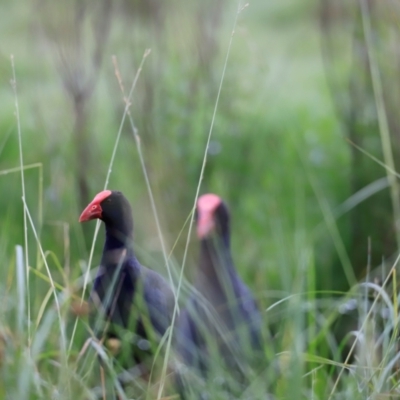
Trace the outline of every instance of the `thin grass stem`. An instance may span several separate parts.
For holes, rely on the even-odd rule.
[[[21,178],[22,197],[25,201],[26,198],[25,187],[24,164],[23,159],[22,136],[19,108],[19,103],[18,98],[16,77],[14,61],[14,56],[11,54],[12,77],[13,75],[12,83],[12,87],[14,92],[15,100],[15,113],[17,124],[18,143],[19,151],[19,155]],[[25,258],[26,286],[27,304],[28,345],[28,349],[30,347],[31,339],[31,329],[30,325],[31,319],[30,291],[29,284],[29,263],[28,240],[28,229],[27,222],[26,209],[24,205],[23,207],[24,240]]]
[[[65,356],[67,347],[66,344],[66,340],[63,320],[61,314],[61,310],[58,298],[55,284],[49,267],[46,258],[45,254],[40,243],[39,238],[32,219],[28,208],[24,198],[23,197],[23,202],[28,220],[30,224],[35,238],[37,242],[40,249],[41,255],[48,275],[54,298],[60,326],[61,342],[63,350],[63,353]]]
[[[399,254],[386,278],[381,287],[382,290],[379,291],[372,304],[359,329],[360,334],[363,331],[371,315],[374,311],[374,308],[381,297],[383,292],[383,290],[389,281],[400,259],[400,254]],[[345,369],[344,366],[348,364],[358,342],[360,335],[356,335],[352,345],[344,362],[344,363],[339,372],[331,390],[328,400],[332,399],[335,393],[336,389]]]
[[[138,135],[138,131],[134,123],[130,110],[131,103],[125,95],[124,89],[120,72],[119,71],[116,57],[113,58],[115,71],[119,84],[121,90],[124,97],[125,106],[130,124],[133,136],[135,140],[142,170],[144,175],[146,186],[150,200],[152,210],[155,220],[157,231],[159,237],[165,264],[166,266],[170,284],[176,298],[176,292],[168,257],[165,244],[164,237],[162,233],[161,226],[153,193],[144,160],[143,153],[141,149],[141,145],[140,136]],[[138,73],[141,71],[145,59],[150,53],[150,49],[147,49],[144,54],[141,65],[140,64]]]
[[[385,107],[381,78],[379,68],[376,59],[374,49],[370,16],[370,12],[368,8],[368,2],[365,0],[359,0],[362,18],[362,22],[366,43],[373,89],[377,111],[381,141],[385,163],[391,170],[395,170],[395,166],[390,135],[388,122]],[[400,221],[400,192],[399,185],[394,174],[388,172],[387,176],[390,183],[390,188],[393,211],[395,222],[395,228],[397,244],[398,248],[400,248],[400,231],[399,227]]]
[[[192,229],[194,220],[194,214],[193,210],[195,209],[203,178],[206,164],[208,151],[216,117],[220,97],[231,50],[233,39],[239,15],[245,6],[241,7],[239,1],[237,12],[236,12],[225,58],[215,103],[208,134],[198,183],[196,190],[189,226],[182,263],[182,264],[177,287],[177,299],[179,296],[183,279],[183,275],[186,263],[190,239]],[[161,380],[157,396],[157,400],[160,400],[164,389],[165,379],[167,371],[168,361],[172,342],[173,332],[178,311],[178,304],[176,300],[173,312],[171,326],[171,333],[169,337],[162,371]]]
[[[121,121],[115,142],[110,161],[109,166],[106,177],[104,186],[104,190],[107,189],[118,147],[125,119],[129,111],[128,105],[132,97],[144,63],[146,58],[148,54],[147,49],[143,56],[138,70],[135,76],[128,96],[127,103]],[[95,230],[93,238],[86,272],[85,277],[81,299],[81,303],[83,303],[86,292],[90,270],[93,258],[95,245],[101,223],[98,219],[96,222]],[[72,346],[76,332],[78,321],[78,316],[75,321],[68,353],[70,353],[72,349]]]

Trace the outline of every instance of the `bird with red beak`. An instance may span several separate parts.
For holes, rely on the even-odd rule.
[[[231,383],[231,395],[243,392],[244,376],[243,372],[254,366],[254,361],[261,358],[255,356],[262,353],[263,343],[261,331],[261,314],[252,293],[237,273],[232,259],[230,243],[230,217],[228,208],[221,198],[215,194],[206,194],[199,197],[196,207],[196,230],[200,245],[199,259],[196,270],[196,275],[193,285],[194,289],[185,308],[180,315],[177,326],[177,348],[180,360],[195,372],[199,372],[207,382],[202,387],[208,387],[216,382],[214,378],[223,372],[223,378]],[[177,386],[182,399],[186,399],[195,385],[194,381],[187,382],[184,373],[177,373]]]
[[[133,218],[130,204],[124,195],[118,191],[104,190],[97,194],[80,215],[79,222],[84,222],[96,219],[100,219],[105,225],[105,240],[98,274],[95,279],[90,298],[97,311],[92,317],[92,327],[99,338],[112,339],[117,338],[122,341],[122,348],[130,351],[122,351],[124,358],[123,363],[132,366],[132,358],[137,365],[143,362],[151,352],[154,344],[149,342],[155,338],[157,346],[157,340],[164,334],[171,323],[172,313],[174,305],[174,296],[171,287],[160,274],[141,265],[135,255],[133,243]]]

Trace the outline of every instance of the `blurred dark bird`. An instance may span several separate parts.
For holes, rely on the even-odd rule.
[[[135,255],[133,247],[133,222],[131,206],[123,194],[118,191],[105,190],[97,194],[92,201],[84,210],[79,218],[79,222],[100,219],[105,223],[105,242],[99,270],[94,283],[90,299],[96,310],[91,319],[91,325],[97,338],[101,338],[113,344],[111,350],[116,349],[126,358],[120,363],[132,366],[132,359],[138,364],[144,362],[151,355],[151,348],[170,326],[174,304],[174,295],[170,286],[161,275],[141,265]],[[115,346],[115,339],[120,339],[122,348]],[[129,351],[124,347],[127,343]]]
[[[200,240],[200,251],[194,286],[194,291],[179,318],[177,328],[177,352],[184,365],[188,367],[186,373],[177,373],[177,386],[182,398],[186,398],[185,381],[189,382],[184,376],[194,372],[206,377],[209,373],[215,380],[216,374],[208,372],[223,359],[223,368],[236,382],[243,381],[243,377],[248,375],[248,367],[255,364],[260,368],[265,368],[261,327],[261,315],[253,295],[237,273],[232,259],[230,245],[230,220],[228,208],[221,198],[214,194],[206,194],[198,198],[196,210],[197,228],[197,235]],[[221,368],[215,373],[220,374]]]

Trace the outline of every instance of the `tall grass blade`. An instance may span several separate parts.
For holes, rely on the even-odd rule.
[[[61,353],[66,354],[67,344],[66,345],[65,328],[64,319],[62,318],[59,300],[58,299],[56,287],[49,267],[47,261],[47,260],[41,245],[31,216],[28,208],[24,198],[23,197],[23,201],[27,217],[31,226],[33,233],[38,244],[43,261],[48,275],[52,290],[56,307],[59,323],[61,344],[63,352]]]
[[[14,61],[14,57],[15,56],[11,55],[11,62],[13,78],[12,79],[12,85],[14,93],[15,99],[15,112],[17,123],[18,144],[19,150],[19,154],[20,168],[21,178],[22,198],[26,199],[25,187],[24,164],[23,157],[22,140],[22,136],[20,120],[19,106],[17,90],[17,86]],[[23,206],[24,239],[25,257],[25,262],[26,270],[25,268],[26,282],[27,282],[26,287],[27,294],[26,301],[27,299],[28,335],[28,343],[30,343],[31,337],[31,333],[30,322],[31,318],[30,301],[29,278],[28,234],[27,218],[26,213],[25,206]]]
[[[127,99],[126,100],[126,105],[121,121],[115,142],[112,153],[106,177],[104,186],[104,190],[107,189],[118,147],[122,131],[126,116],[129,112],[129,105],[132,97],[143,66],[146,58],[149,53],[147,49],[143,56],[138,70],[136,74],[133,82]],[[100,227],[101,222],[97,219],[88,262],[85,277],[81,299],[81,304],[83,304],[84,298],[85,296],[93,258],[95,245],[98,234]],[[70,353],[76,332],[78,322],[78,318],[76,318],[71,338],[70,346],[67,353]]]
[[[145,181],[149,196],[153,214],[154,215],[157,231],[159,237],[165,264],[167,271],[171,287],[176,298],[175,284],[173,280],[170,266],[164,239],[162,232],[160,223],[150,182],[145,164],[141,147],[140,136],[138,135],[138,131],[134,123],[130,110],[131,103],[130,102],[130,96],[126,97],[122,83],[122,79],[119,71],[116,58],[114,56],[113,62],[120,88],[124,97],[125,106],[130,124],[133,136],[135,140],[143,174],[144,174]],[[138,75],[142,69],[145,59],[150,53],[150,49],[147,49],[144,54],[142,61],[139,67]],[[138,74],[135,78],[132,88],[136,85]]]
[[[391,278],[392,274],[400,260],[400,254],[399,254],[386,278],[381,287],[379,287],[379,295],[376,296],[372,304],[359,329],[360,334],[356,336],[354,341],[352,345],[344,362],[344,365],[347,365],[354,351],[361,333],[362,333],[378,301],[381,297],[384,292],[384,289]],[[328,400],[332,399],[334,395],[339,382],[343,374],[345,367],[342,367],[339,372],[335,381],[332,387]]]
[[[367,0],[359,0],[361,9],[362,21],[369,61],[370,70],[374,94],[378,116],[378,120],[382,146],[385,163],[391,170],[395,170],[395,166],[390,135],[388,122],[385,107],[381,78],[379,69],[375,55],[373,41],[373,34]],[[400,248],[400,231],[399,227],[400,221],[400,192],[399,185],[394,174],[388,173],[387,177],[390,183],[392,204],[395,222],[394,224],[398,248]]]
[[[183,275],[186,263],[190,239],[194,218],[194,214],[193,210],[195,209],[203,178],[206,164],[208,151],[210,143],[219,102],[230,53],[238,18],[241,12],[246,5],[242,7],[239,1],[238,7],[236,12],[225,58],[218,90],[209,130],[207,137],[203,159],[198,184],[196,190],[189,226],[182,263],[180,274],[177,287],[177,299],[179,296],[183,280]],[[164,389],[165,379],[167,371],[168,361],[171,348],[174,327],[178,311],[178,303],[176,300],[174,308],[171,325],[171,333],[168,340],[162,373],[161,380],[157,397],[157,400],[160,400]]]
[[[26,272],[24,264],[23,248],[19,244],[16,247],[16,270],[17,282],[18,304],[18,310],[17,323],[18,331],[21,335],[21,337],[25,327],[24,321],[27,321],[27,316],[25,315],[26,309]],[[30,321],[28,319],[28,325]]]

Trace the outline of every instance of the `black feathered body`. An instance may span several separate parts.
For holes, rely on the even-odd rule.
[[[100,338],[117,338],[121,340],[123,345],[129,344],[130,351],[124,353],[125,360],[124,365],[128,363],[133,357],[137,363],[141,363],[145,355],[149,353],[155,338],[157,343],[160,337],[165,333],[171,322],[174,300],[174,296],[171,288],[167,281],[159,274],[141,265],[135,256],[133,249],[133,223],[130,206],[126,199],[118,192],[113,192],[114,198],[106,199],[102,204],[106,235],[100,267],[91,294],[91,299],[95,309],[91,319],[91,324],[96,336]]]
[[[191,297],[179,318],[177,328],[177,349],[181,360],[185,366],[189,368],[179,369],[176,375],[177,389],[182,400],[193,399],[211,399],[217,395],[221,398],[238,398],[250,383],[265,366],[265,360],[262,343],[261,324],[261,315],[257,305],[250,291],[237,274],[233,266],[229,252],[222,248],[217,255],[216,248],[209,243],[203,243],[200,258],[200,266],[194,288],[195,292]],[[192,378],[193,374],[202,376],[203,382]],[[216,377],[222,383],[217,383]]]
[[[261,314],[252,293],[239,276],[232,260],[230,245],[229,216],[226,206],[221,202],[214,213],[214,232],[201,239],[199,259],[192,293],[185,308],[178,319],[176,345],[182,364],[176,375],[177,388],[182,399],[208,399],[218,394],[222,398],[235,398],[240,395],[265,365],[261,323]],[[203,380],[198,379],[199,373]],[[193,379],[193,374],[198,377]]]
[[[173,294],[164,278],[157,273],[141,265],[133,255],[123,256],[124,251],[114,251],[113,255],[121,254],[120,262],[102,264],[94,283],[91,299],[103,316],[103,324],[107,324],[122,327],[126,329],[134,327],[136,322],[136,332],[141,336],[146,336],[143,320],[147,320],[159,335],[163,335],[169,326],[171,321],[173,302]],[[98,318],[100,313],[96,313]]]
[[[212,240],[202,242],[201,247],[199,267],[194,286],[195,293],[190,298],[187,306],[182,312],[179,319],[177,328],[178,336],[177,343],[179,353],[186,364],[198,367],[204,374],[208,368],[208,362],[210,350],[205,337],[213,337],[220,353],[224,357],[231,363],[235,363],[234,358],[243,361],[244,354],[247,358],[253,357],[255,352],[262,353],[261,316],[258,307],[250,291],[238,275],[233,265],[229,249],[225,248],[217,249]]]

